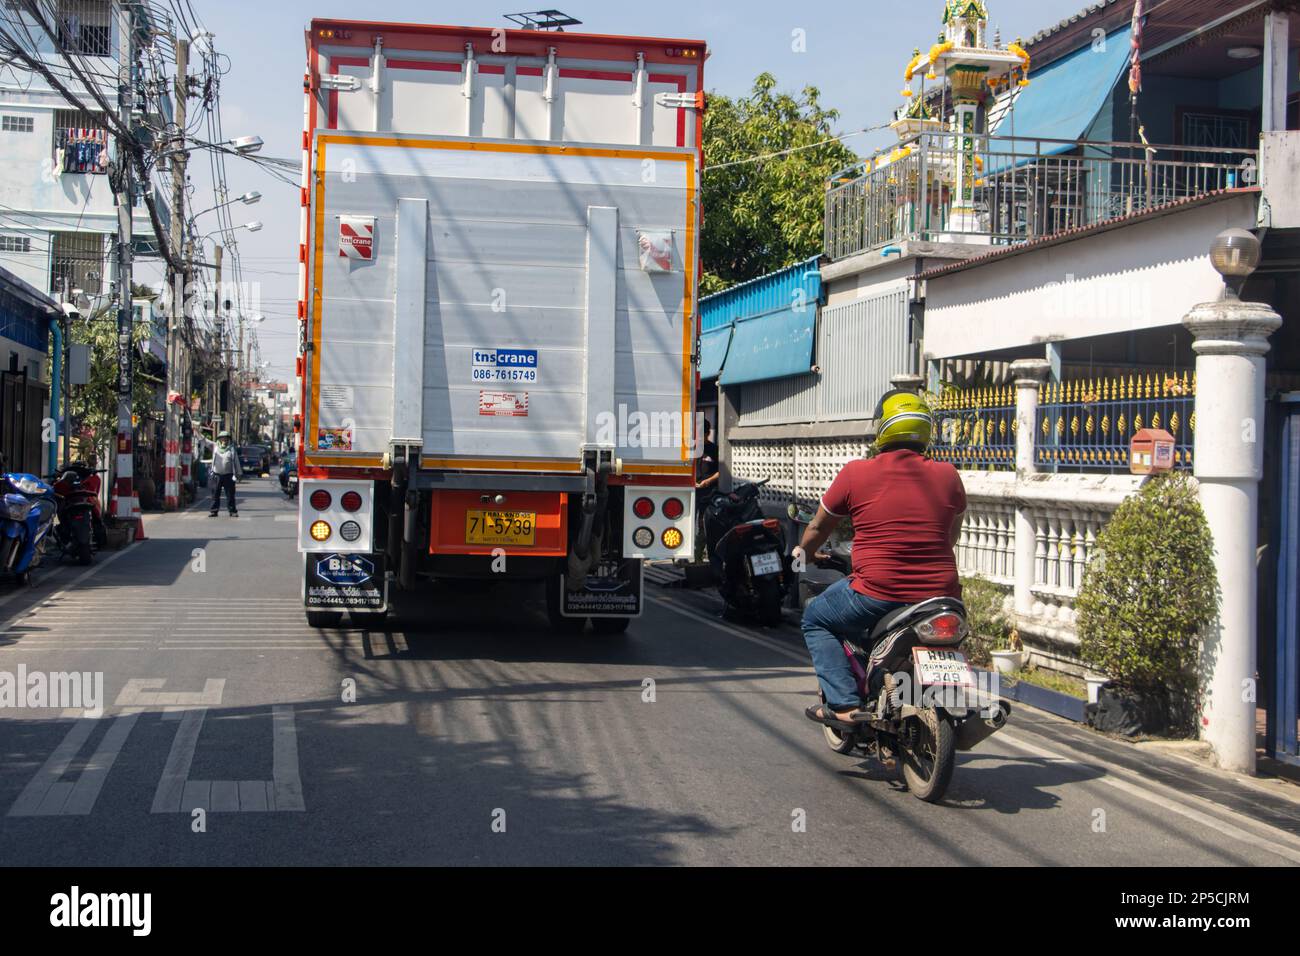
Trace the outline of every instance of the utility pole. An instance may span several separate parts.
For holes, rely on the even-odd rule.
[[[188,315],[187,304],[192,282],[192,273],[188,258],[184,258],[179,271],[169,263],[168,284],[173,291],[171,314],[168,318],[166,353],[166,400],[164,451],[164,508],[170,512],[179,506],[179,453],[181,408],[172,398],[178,395],[183,402],[187,392],[181,380],[184,328]],[[177,134],[171,143],[172,194],[171,199],[171,245],[177,256],[183,256],[186,249],[184,207],[187,161],[185,138],[187,118],[189,43],[187,39],[177,39],[175,43],[176,71],[173,96],[174,115]]]
[[[118,309],[117,322],[117,369],[118,423],[116,449],[116,519],[134,522],[137,507],[133,477],[134,463],[132,408],[133,390],[132,291],[132,214],[135,186],[130,153],[134,143],[118,142],[119,183],[115,197],[118,220],[116,256]],[[123,129],[133,129],[133,70],[135,59],[135,36],[130,9],[124,4],[118,4],[119,37],[118,116]]]

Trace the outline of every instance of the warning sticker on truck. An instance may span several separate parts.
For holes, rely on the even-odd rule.
[[[479,394],[479,412],[480,416],[497,417],[526,417],[528,413],[528,392],[517,393],[481,390]]]
[[[538,352],[534,349],[496,348],[473,348],[472,353],[472,381],[477,382],[518,382],[535,383],[538,379]]]
[[[354,216],[340,215],[339,220],[339,256],[369,261],[373,258],[374,244],[375,216]]]

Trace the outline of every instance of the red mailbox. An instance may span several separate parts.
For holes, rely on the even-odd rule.
[[[1141,475],[1170,471],[1174,465],[1175,438],[1163,429],[1143,428],[1135,433],[1131,441],[1130,450],[1130,473]]]

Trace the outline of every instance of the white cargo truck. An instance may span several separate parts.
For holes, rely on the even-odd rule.
[[[308,33],[303,150],[300,330],[299,547],[304,556],[303,604],[314,627],[338,624],[344,611],[370,622],[388,612],[391,595],[440,577],[543,581],[551,627],[619,632],[640,612],[643,559],[689,560],[694,548],[694,464],[700,438],[694,415],[704,43],[694,41],[520,30],[314,20]]]

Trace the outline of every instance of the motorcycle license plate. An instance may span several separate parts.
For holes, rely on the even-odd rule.
[[[297,476],[290,475],[287,479],[288,484],[294,485],[298,483],[298,479]]]
[[[533,546],[537,527],[536,512],[471,510],[466,513],[466,544]]]
[[[974,675],[964,656],[960,652],[948,649],[916,647],[913,651],[914,665],[914,672],[919,683],[924,686],[937,685],[970,687],[975,685]]]
[[[782,568],[782,562],[779,554],[775,552],[767,552],[750,556],[751,569],[755,576],[762,576],[781,573]]]

